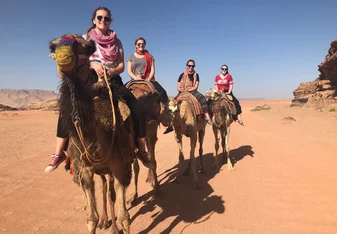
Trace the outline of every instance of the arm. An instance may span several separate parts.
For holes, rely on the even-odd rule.
[[[197,90],[199,85],[199,81],[196,81],[194,86],[190,88],[188,88],[188,90],[189,92]]]
[[[110,68],[108,72],[109,76],[114,75],[119,75],[124,72],[125,67],[124,64],[124,53],[121,51],[120,50],[116,63],[117,61],[117,67],[115,68]]]
[[[233,85],[234,84],[230,84],[228,92],[225,94],[231,94],[232,93]]]
[[[179,81],[177,84],[177,90],[180,92],[184,92],[183,88],[181,88],[181,85]]]
[[[129,61],[127,63],[127,71],[129,76],[134,80],[139,80],[139,78],[134,74],[133,73],[131,67],[132,69],[132,63],[133,62]]]

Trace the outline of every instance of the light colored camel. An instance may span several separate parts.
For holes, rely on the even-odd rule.
[[[119,233],[115,219],[115,213],[124,233],[130,233],[130,218],[125,203],[125,189],[129,184],[131,180],[131,165],[135,155],[133,123],[131,116],[123,118],[119,108],[112,108],[112,106],[117,106],[118,100],[111,95],[110,86],[107,86],[110,98],[101,98],[93,100],[92,86],[93,82],[90,75],[89,60],[89,56],[95,51],[95,47],[94,43],[85,41],[81,35],[71,34],[66,34],[50,43],[51,57],[55,59],[57,64],[57,72],[62,80],[59,103],[61,112],[66,126],[70,131],[69,140],[68,155],[70,156],[72,165],[74,169],[74,182],[78,184],[84,190],[87,216],[87,226],[90,233],[96,233],[96,228],[99,221],[99,217],[96,206],[95,192],[94,179],[93,181],[94,174],[110,176],[109,181],[109,201],[111,206],[112,224],[112,233]],[[129,111],[125,104],[120,104],[123,106]],[[116,202],[117,210],[113,210]]]
[[[223,154],[227,154],[227,162],[228,170],[234,170],[233,166],[231,162],[229,151],[229,144],[230,124],[234,121],[231,112],[234,108],[234,104],[230,103],[231,96],[227,96],[223,98],[220,93],[216,90],[211,90],[206,93],[205,97],[210,101],[210,108],[213,115],[213,125],[212,127],[215,140],[215,145],[214,166],[218,171],[220,168],[219,156],[218,152],[219,148],[219,144],[220,138],[219,140],[218,134],[220,134],[222,149]]]
[[[195,151],[198,138],[199,141],[199,148],[200,168],[200,172],[203,173],[204,171],[202,160],[203,150],[203,143],[205,132],[206,122],[203,116],[199,115],[197,116],[190,102],[186,100],[179,101],[178,103],[176,99],[170,98],[168,106],[172,114],[174,130],[175,132],[175,138],[178,145],[179,153],[179,162],[176,180],[179,184],[182,174],[181,172],[183,167],[184,157],[183,153],[182,136],[184,135],[190,138],[190,161],[187,169],[183,175],[188,175],[189,170],[191,164],[195,188],[199,188],[199,180],[198,173],[196,168]]]

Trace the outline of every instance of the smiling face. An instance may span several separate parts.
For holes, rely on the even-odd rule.
[[[111,21],[111,16],[109,12],[105,10],[100,9],[96,11],[95,15],[92,20],[93,23],[96,27],[98,29],[102,32],[106,32],[109,27],[112,20]]]
[[[187,65],[186,65],[188,70],[190,73],[194,71],[195,63],[192,61],[188,61]]]
[[[221,74],[226,75],[228,72],[228,67],[225,65],[222,66],[220,72],[221,70]]]
[[[146,42],[142,39],[138,39],[140,40],[137,40],[135,44],[136,48],[136,50],[140,51],[141,52],[145,50]]]

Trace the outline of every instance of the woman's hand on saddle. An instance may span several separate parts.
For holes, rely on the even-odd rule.
[[[98,76],[99,77],[103,77],[104,75],[104,70],[103,70],[104,68],[102,64],[98,63],[91,63],[92,70],[93,68]]]
[[[142,75],[138,74],[137,76],[136,74],[136,80],[142,80],[143,79]]]

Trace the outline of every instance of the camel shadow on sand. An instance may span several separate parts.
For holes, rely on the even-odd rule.
[[[141,206],[137,213],[132,217],[131,222],[139,216],[153,211],[158,205],[162,210],[152,215],[153,220],[150,225],[138,233],[149,233],[158,225],[170,217],[175,217],[173,221],[163,230],[157,233],[171,233],[174,228],[181,222],[187,223],[181,232],[190,225],[207,221],[214,213],[224,213],[225,211],[224,201],[222,197],[212,194],[214,190],[208,182],[216,175],[216,171],[212,168],[213,156],[212,154],[207,154],[203,156],[203,162],[206,173],[204,174],[199,174],[200,183],[201,189],[197,190],[193,187],[193,180],[191,172],[190,172],[189,176],[183,177],[180,184],[173,183],[177,170],[177,165],[167,170],[159,176],[160,183],[162,183],[160,186],[163,196],[159,197],[152,197],[153,193],[150,192],[138,198],[138,206]],[[184,165],[186,169],[188,160],[185,160]],[[199,165],[199,158],[197,158],[197,165]]]
[[[241,146],[238,148],[230,150],[230,154],[229,152],[232,162],[233,166],[239,161],[243,159],[246,156],[254,157],[254,152],[251,145],[243,145],[245,146]],[[227,159],[225,162],[226,163]]]

